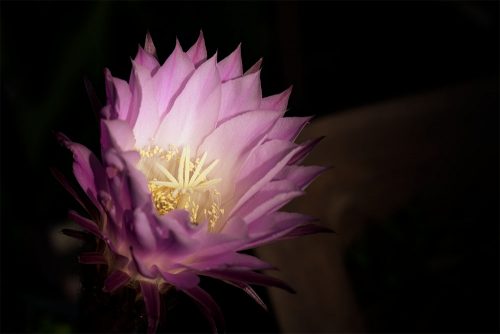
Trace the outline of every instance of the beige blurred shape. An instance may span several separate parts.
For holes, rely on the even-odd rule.
[[[295,295],[276,289],[268,289],[281,330],[286,333],[297,332],[362,332],[367,330],[362,311],[357,303],[343,260],[346,248],[361,235],[367,224],[382,222],[399,209],[405,206],[416,192],[430,192],[448,182],[454,182],[448,175],[459,155],[464,154],[481,160],[471,148],[462,148],[460,143],[477,140],[469,129],[471,120],[476,119],[497,97],[497,85],[493,82],[474,82],[441,89],[428,93],[398,99],[345,111],[326,117],[314,120],[302,133],[297,142],[322,135],[327,136],[306,160],[306,164],[334,166],[307,188],[307,194],[286,207],[285,211],[295,211],[308,214],[318,218],[320,223],[333,229],[337,233],[310,236],[278,243],[260,248],[257,252],[260,257],[276,265],[281,271],[269,273],[287,281],[299,293]]]

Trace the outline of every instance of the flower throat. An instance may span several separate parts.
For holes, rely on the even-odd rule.
[[[208,174],[218,165],[219,159],[207,164],[207,152],[193,161],[191,157],[190,146],[185,146],[181,151],[172,144],[167,151],[157,146],[149,146],[138,151],[141,157],[138,168],[146,175],[153,202],[158,213],[163,215],[175,209],[184,209],[189,212],[192,223],[198,224],[207,219],[210,230],[214,230],[220,217],[224,214],[224,210],[221,206],[221,194],[215,187],[222,179],[210,179]]]

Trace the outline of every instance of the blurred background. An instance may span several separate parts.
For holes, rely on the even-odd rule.
[[[216,282],[204,282],[225,313],[229,332],[499,332],[498,108],[499,41],[498,2],[181,2],[1,2],[1,225],[1,304],[0,331],[5,332],[94,332],[102,328],[92,320],[96,313],[120,318],[122,305],[117,299],[89,311],[88,300],[102,299],[97,285],[84,281],[84,297],[81,278],[91,274],[76,262],[80,245],[59,232],[72,224],[66,217],[68,208],[79,208],[49,173],[51,165],[70,175],[71,156],[54,140],[53,132],[59,131],[98,152],[98,127],[84,87],[84,77],[93,83],[98,96],[104,101],[103,69],[108,66],[115,77],[128,78],[133,57],[148,30],[152,34],[161,62],[171,53],[177,36],[185,50],[195,42],[202,28],[209,52],[225,57],[241,42],[245,69],[263,57],[262,84],[264,96],[277,93],[294,84],[288,115],[317,115],[298,140],[326,136],[306,163],[334,166],[310,187],[307,195],[286,207],[319,217],[319,222],[334,229],[336,234],[312,236],[258,249],[257,254],[281,268],[276,275],[285,279],[299,292],[294,296],[274,289],[258,289],[270,306],[268,314],[257,307],[246,295]],[[174,332],[208,331],[208,327],[191,301],[181,296],[167,316],[165,328]]]

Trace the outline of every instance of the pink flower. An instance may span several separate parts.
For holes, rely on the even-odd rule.
[[[158,61],[151,37],[147,35],[144,49],[140,47],[132,63],[133,67],[129,82],[111,76],[109,69],[105,71],[108,102],[101,112],[101,161],[85,147],[61,135],[61,139],[74,155],[73,169],[75,177],[95,208],[87,208],[92,218],[87,218],[71,211],[69,216],[106,245],[103,253],[85,253],[80,256],[81,263],[107,264],[110,272],[104,284],[105,290],[112,292],[125,285],[135,284],[140,287],[148,315],[148,332],[154,332],[158,324],[160,291],[172,286],[188,295],[200,304],[215,330],[221,316],[218,307],[210,295],[198,286],[200,275],[219,279],[242,289],[263,306],[262,302],[249,284],[274,286],[291,290],[284,282],[255,271],[272,268],[269,264],[255,257],[239,252],[278,240],[327,230],[312,223],[310,216],[276,211],[290,200],[303,194],[305,188],[325,167],[298,165],[319,140],[298,144],[292,143],[310,117],[283,117],[291,90],[265,98],[261,96],[260,61],[243,74],[240,47],[218,63],[215,55],[208,59],[203,37],[201,33],[199,40],[185,53],[178,42],[173,52],[161,66]]]

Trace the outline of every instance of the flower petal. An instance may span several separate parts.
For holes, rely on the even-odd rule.
[[[148,68],[137,62],[133,61],[133,67],[134,87],[140,89],[133,91],[134,97],[140,99],[140,102],[137,117],[133,127],[137,147],[142,147],[149,143],[149,141],[153,136],[157,127],[160,118],[158,110],[158,105],[156,101],[156,97],[154,83],[151,76],[151,72]]]
[[[104,118],[109,119],[113,119],[117,118],[125,120],[128,116],[129,112],[132,95],[129,84],[125,81],[121,79],[112,76],[110,70],[106,68],[105,71],[106,88],[107,102],[109,107],[110,113],[108,114],[104,114]]]
[[[156,88],[156,97],[158,105],[159,116],[162,118],[165,114],[169,112],[173,104],[174,100],[179,94],[184,87],[187,80],[193,72],[195,68],[189,57],[182,49],[178,40],[176,40],[176,45],[174,50],[161,67],[157,71],[153,78],[154,84]]]
[[[203,272],[203,275],[223,280],[238,281],[257,285],[278,287],[292,293],[296,292],[288,285],[281,280],[274,277],[246,270],[214,270]]]
[[[288,163],[289,165],[298,164],[302,162],[303,160],[312,150],[324,137],[319,137],[319,138],[308,140],[300,145],[301,149],[292,157]]]
[[[261,102],[262,95],[260,81],[260,71],[224,82],[221,88],[221,105],[218,119],[220,123],[234,116],[246,111],[258,109]],[[266,108],[261,108],[266,110]]]
[[[104,170],[100,162],[94,154],[89,149],[82,145],[71,141],[71,140],[62,134],[59,134],[58,138],[73,154],[74,163],[73,164],[73,172],[78,182],[83,190],[91,200],[95,206],[100,207],[99,203],[97,199],[97,195],[100,190],[107,191],[107,182]]]
[[[293,87],[291,85],[289,88],[281,93],[263,98],[260,107],[261,109],[272,110],[280,111],[284,113],[286,109],[291,92]]]
[[[157,285],[155,284],[143,281],[140,281],[140,285],[146,308],[147,315],[148,319],[148,327],[147,332],[151,334],[151,333],[155,333],[159,322],[160,310],[160,296]]]
[[[185,145],[189,145],[194,148],[198,146],[204,136],[214,130],[220,106],[220,79],[215,65],[216,57],[214,56],[198,67],[187,82],[185,87],[176,99],[171,109],[165,116],[161,122],[156,132],[155,139],[157,144],[167,148],[169,144],[181,147]]]
[[[270,131],[267,136],[268,139],[278,139],[290,141],[294,141],[298,135],[309,121],[310,121],[312,117],[284,117],[279,119]]]
[[[243,68],[241,54],[241,42],[234,51],[228,56],[222,60],[217,64],[219,71],[222,82],[229,80],[239,77],[243,74]]]
[[[198,285],[200,280],[198,276],[194,273],[190,272],[186,272],[186,271],[175,274],[173,274],[160,270],[160,274],[166,281],[174,286],[179,289],[189,289],[194,287]]]
[[[231,216],[247,201],[278,174],[289,161],[293,156],[295,156],[297,151],[301,149],[300,147],[296,147],[296,148],[287,153],[282,159],[269,169],[265,175],[263,175],[247,188],[245,193],[240,197],[237,200],[236,204],[232,207],[230,215]]]
[[[246,293],[259,305],[266,311],[268,311],[268,310],[267,306],[256,292],[247,284],[242,282],[237,281],[223,280],[227,283],[241,289]]]
[[[217,333],[219,329],[223,333],[224,321],[222,312],[217,304],[211,296],[205,291],[197,286],[190,289],[183,289],[183,292],[196,301],[199,305],[203,313],[209,322],[213,333]],[[217,328],[217,323],[221,327]]]
[[[201,30],[198,38],[196,42],[187,52],[187,54],[191,60],[193,64],[197,67],[204,61],[207,59],[207,52],[205,44],[204,36],[202,31]]]
[[[235,173],[248,154],[262,141],[265,135],[274,124],[279,117],[279,113],[271,111],[266,111],[256,110],[243,113],[232,118],[221,124],[209,135],[204,140],[198,151],[199,156],[205,152],[213,159],[220,159],[221,162],[213,173],[214,177],[218,177],[222,178],[221,185],[221,189],[225,191],[234,187],[234,182],[233,180]]]
[[[101,144],[104,149],[107,149],[112,147],[117,148],[123,151],[133,150],[135,146],[135,141],[134,134],[130,126],[126,121],[118,119],[113,120],[109,120],[103,119],[101,122]]]
[[[247,75],[255,72],[260,71],[262,64],[263,60],[261,57],[257,62],[248,69],[244,74],[245,75]]]
[[[230,268],[235,269],[241,269],[262,270],[271,269],[275,268],[271,265],[254,256],[238,253],[230,253],[226,254],[217,254],[217,255],[196,260],[195,262],[189,264],[189,268],[199,271],[205,271],[217,269],[226,269]]]
[[[305,194],[296,187],[291,181],[285,180],[280,181],[274,181],[265,185],[256,195],[251,198],[238,210],[237,214],[243,217],[243,218],[247,223],[251,223],[264,215],[277,210],[294,198]]]
[[[151,49],[151,44],[153,50],[156,51],[151,39],[150,40],[151,43],[148,43],[148,36],[145,41],[149,44],[146,46],[148,47],[148,51],[145,50],[139,45],[138,47],[138,51],[135,58],[134,57],[134,62],[143,66],[148,70],[150,74],[156,69],[160,66],[159,65],[158,61],[154,55],[154,54],[150,53]]]
[[[277,174],[276,179],[285,179],[293,182],[299,189],[303,190],[318,176],[325,171],[329,169],[328,167],[318,166],[285,166],[278,176]]]
[[[106,278],[103,289],[105,292],[109,292],[111,293],[124,286],[131,280],[130,276],[124,272],[120,270],[115,270]]]
[[[68,214],[68,219],[72,220],[88,231],[93,234],[98,238],[102,238],[102,235],[99,229],[99,228],[95,222],[80,215],[74,211],[70,210]]]
[[[144,49],[145,51],[156,58],[156,48],[154,44],[151,36],[149,32],[148,31],[145,38]]]

